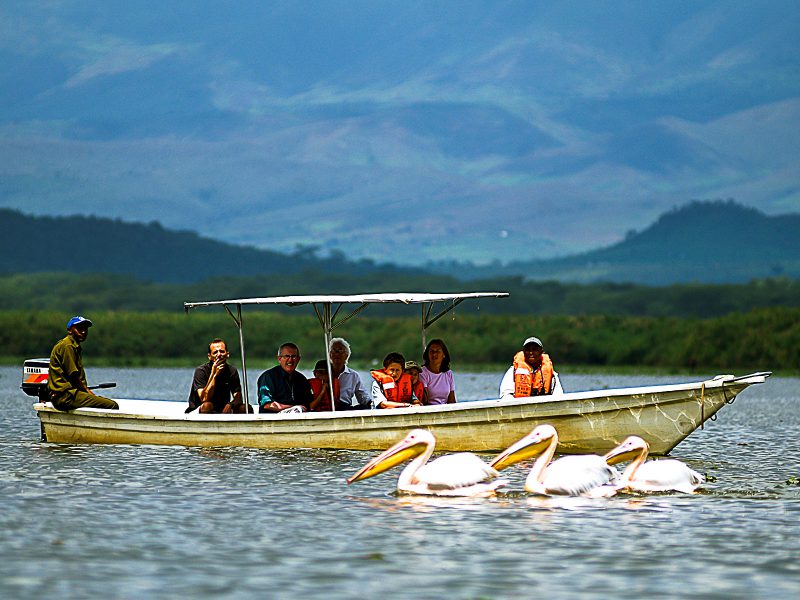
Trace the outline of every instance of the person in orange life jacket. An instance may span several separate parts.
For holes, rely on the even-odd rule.
[[[515,355],[512,366],[506,371],[500,384],[499,394],[501,399],[547,395],[562,391],[555,371],[549,355],[543,352],[542,341],[535,337],[529,337],[523,343],[522,350]]]
[[[316,362],[313,372],[314,376],[308,380],[311,387],[312,395],[312,399],[309,410],[317,412],[331,410],[331,405],[330,384],[327,361],[323,359]],[[336,399],[336,411],[352,409],[350,405],[339,400],[340,388],[340,384],[338,379],[334,379],[334,396]]]
[[[412,361],[406,361],[404,367],[404,373],[409,375],[411,378],[412,390],[415,397],[421,401],[424,397],[425,388],[423,383],[420,379],[421,368],[416,361],[410,360]]]
[[[405,357],[401,353],[392,352],[385,357],[383,363],[385,369],[378,371],[371,371],[373,382],[371,391],[373,408],[402,408],[421,404],[420,400],[414,396],[410,375],[403,373],[405,362]]]

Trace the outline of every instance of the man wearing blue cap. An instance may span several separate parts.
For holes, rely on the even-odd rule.
[[[50,356],[48,380],[48,388],[51,403],[58,410],[70,410],[83,407],[94,407],[110,409],[119,409],[118,405],[114,400],[93,394],[88,388],[82,361],[81,343],[88,337],[88,328],[92,326],[92,321],[81,316],[74,316],[67,324],[67,335],[54,346]]]

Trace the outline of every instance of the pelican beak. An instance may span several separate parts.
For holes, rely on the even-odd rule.
[[[638,456],[641,452],[641,449],[637,448],[633,448],[628,444],[623,443],[610,451],[604,456],[607,464],[612,465],[632,460]]]
[[[375,476],[388,470],[419,455],[426,450],[426,444],[418,440],[410,441],[405,439],[397,443],[369,462],[354,475],[347,480],[348,484]]]
[[[608,452],[604,457],[608,465],[612,465],[632,460],[640,456],[646,457],[649,446],[645,440],[637,436],[629,436],[620,444]]]
[[[529,434],[518,441],[497,456],[489,465],[498,471],[505,469],[515,464],[529,459],[539,455],[546,449],[550,442],[550,438],[544,438],[539,435],[531,435]]]

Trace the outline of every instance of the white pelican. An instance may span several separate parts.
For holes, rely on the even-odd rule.
[[[403,439],[369,462],[354,475],[347,480],[348,484],[377,475],[414,457],[413,461],[402,470],[397,482],[397,491],[405,493],[421,495],[483,497],[494,495],[497,488],[506,484],[506,480],[495,480],[500,474],[472,453],[460,453],[443,456],[427,464],[434,451],[435,439],[431,432],[423,429],[414,429]]]
[[[601,497],[614,495],[617,489],[615,485],[619,475],[615,468],[610,466],[603,457],[596,455],[565,456],[551,463],[558,444],[558,434],[552,425],[541,425],[496,457],[490,465],[499,471],[519,462],[538,455],[525,481],[525,491],[541,495],[559,495]]]
[[[678,491],[685,493],[693,493],[698,487],[704,483],[704,477],[676,459],[664,459],[645,462],[649,451],[649,445],[645,440],[637,436],[630,436],[621,444],[606,454],[605,459],[611,464],[632,460],[623,473],[619,486],[626,489],[644,492]]]

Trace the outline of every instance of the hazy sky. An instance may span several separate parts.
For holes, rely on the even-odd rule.
[[[3,2],[0,14],[0,205],[38,214],[94,214],[193,230],[230,241],[288,250],[301,243],[403,262],[448,258],[532,258],[582,250],[618,240],[629,230],[645,227],[664,211],[694,199],[730,198],[772,214],[799,211],[800,126],[800,5],[796,2],[529,2],[450,1],[234,2],[89,2]]]

